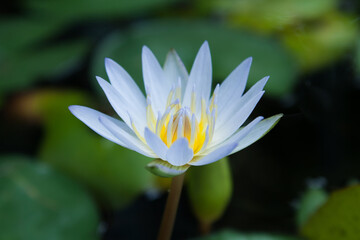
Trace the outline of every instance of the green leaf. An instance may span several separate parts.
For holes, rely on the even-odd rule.
[[[133,16],[134,14],[138,14],[145,11],[149,11],[175,2],[175,0],[168,1],[166,0],[139,0],[135,1],[117,0],[104,0],[100,1],[96,0],[79,0],[75,1],[69,0],[54,0],[50,1],[44,0],[26,0],[25,4],[30,10],[41,13],[46,18],[50,17],[58,20],[71,22],[76,20],[87,19],[96,17],[109,18],[118,17],[116,18]]]
[[[187,188],[191,206],[202,227],[207,228],[215,221],[221,217],[229,202],[232,194],[232,180],[228,160],[226,157],[216,162],[208,165],[190,168],[187,174]]]
[[[64,74],[68,71],[73,69],[78,65],[87,49],[89,45],[86,41],[66,42],[44,48],[38,49],[26,50],[8,55],[0,55],[0,79],[0,96],[7,92],[24,88],[36,81],[40,80],[41,78],[55,76],[59,74]],[[0,54],[1,54],[1,47],[0,49]]]
[[[36,163],[29,161],[25,158],[21,157],[6,157],[4,156],[0,158],[0,222],[0,239],[27,239],[46,240],[50,239],[57,240],[70,240],[87,239],[91,240],[100,239],[97,235],[97,229],[99,222],[98,215],[94,203],[87,193],[81,186],[55,171],[44,164]]]
[[[154,187],[155,176],[145,170],[145,166],[151,159],[117,145],[101,137],[91,130],[83,123],[70,113],[67,106],[77,104],[90,106],[89,102],[85,96],[77,92],[73,92],[49,91],[51,92],[40,93],[35,104],[45,119],[45,136],[40,151],[40,159],[63,171],[88,186],[97,196],[102,201],[107,205],[115,208],[122,207],[129,203],[137,196],[150,187]]]
[[[173,20],[156,21],[135,25],[129,30],[112,34],[102,42],[94,56],[92,75],[106,76],[104,65],[104,58],[109,57],[115,60],[126,69],[138,84],[143,87],[142,79],[141,62],[141,49],[143,45],[148,45],[160,61],[158,62],[163,62],[167,53],[171,48],[175,49],[184,62],[189,72],[197,52],[203,42],[208,39],[212,55],[214,82],[220,82],[234,70],[236,66],[249,56],[253,56],[253,64],[248,83],[249,87],[265,76],[270,75],[270,79],[265,88],[268,94],[275,97],[283,96],[291,92],[296,82],[297,66],[293,59],[282,46],[281,44],[274,39],[261,37],[248,32],[227,28],[222,25],[210,22]]]
[[[231,230],[223,230],[223,231],[207,236],[199,238],[196,238],[196,240],[301,240],[298,238],[284,235],[280,235],[265,233],[242,233]]]
[[[351,48],[356,40],[357,26],[354,22],[354,17],[340,12],[338,9],[338,1],[334,0],[304,0],[300,1],[296,0],[242,0],[244,1],[230,0],[224,1],[216,0],[204,1],[200,0],[199,8],[219,13],[223,15],[231,24],[242,28],[246,28],[264,34],[276,34],[279,38],[283,40],[287,48],[292,52],[299,62],[303,70],[308,71],[323,67],[339,58]]]
[[[296,213],[296,220],[298,227],[302,227],[307,221],[318,209],[320,207],[325,203],[328,197],[327,193],[322,189],[318,188],[309,188],[303,195],[301,198],[299,206]]]
[[[360,226],[360,185],[355,185],[333,192],[326,203],[319,208],[310,218],[305,224],[301,230],[302,235],[312,240],[355,240],[359,239],[360,233],[359,224]]]
[[[356,45],[355,59],[353,60],[355,60],[355,64],[356,72],[358,75],[359,77],[360,75],[360,38],[358,34]]]
[[[53,19],[48,19],[45,21],[38,18],[31,18],[5,18],[0,21],[0,36],[2,36],[0,39],[0,46],[1,52],[9,54],[11,53],[24,51],[26,47],[31,47],[43,39],[55,33],[60,30],[60,25],[52,20]]]
[[[332,12],[321,18],[315,26],[309,25],[304,26],[300,32],[288,30],[284,35],[284,42],[298,59],[303,69],[307,71],[322,67],[332,62],[340,57],[348,50],[355,45],[355,43],[357,36],[357,27],[353,21],[353,17],[348,16],[334,12]]]
[[[224,1],[218,0],[213,0],[209,1],[201,1],[200,7],[210,9],[213,11],[222,12],[234,24],[247,27],[256,30],[263,32],[270,32],[282,30],[286,27],[290,26],[297,22],[304,20],[310,20],[318,17],[336,8],[337,4],[336,0],[304,0],[300,1],[296,0],[274,0],[270,1],[264,0],[245,0],[241,1],[231,0]]]

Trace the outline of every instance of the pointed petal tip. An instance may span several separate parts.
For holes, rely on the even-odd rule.
[[[284,115],[283,113],[280,113],[275,115],[271,117],[270,116],[270,120],[271,118],[275,119],[273,126],[274,127],[280,120]]]
[[[252,64],[253,58],[252,56],[249,57],[244,60],[244,61],[250,65]]]
[[[71,105],[69,106],[68,107],[69,111],[73,112],[76,108],[78,106],[76,105]]]
[[[177,60],[179,57],[175,49],[174,48],[170,48],[166,56],[166,60],[167,60],[172,57],[175,57]]]
[[[75,116],[77,117],[79,112],[83,111],[81,110],[86,110],[90,108],[78,105],[71,105],[69,106],[68,107],[69,111]]]
[[[142,54],[148,53],[151,52],[150,48],[145,45],[143,45],[142,50]]]
[[[200,50],[205,50],[209,52],[210,52],[210,49],[209,44],[207,40],[205,40],[202,45],[201,44]]]
[[[266,119],[274,119],[275,121],[274,122],[274,126],[277,124],[284,115],[283,113],[279,113],[279,114],[274,115]]]
[[[209,47],[209,44],[207,40],[205,40],[202,45],[203,46],[205,46]]]
[[[109,68],[113,66],[118,65],[117,62],[116,62],[112,59],[108,57],[107,56],[104,60],[105,66],[105,68]],[[108,72],[108,69],[107,70]]]
[[[108,63],[112,62],[113,60],[108,57],[105,57],[104,59],[105,65]]]
[[[259,119],[257,120],[261,121],[265,118],[263,116],[259,116],[255,119]]]
[[[107,83],[108,85],[109,83],[107,81],[102,78],[98,76],[96,76],[96,80],[97,80],[99,85],[102,86]]]
[[[75,112],[80,108],[82,108],[82,106],[78,105],[72,105],[68,106],[69,111],[74,115],[75,115]]]
[[[145,45],[142,47],[142,60],[143,62],[147,60],[148,58],[149,60],[149,56],[153,55],[151,50]]]

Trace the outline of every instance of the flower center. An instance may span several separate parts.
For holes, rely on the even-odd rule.
[[[179,138],[186,138],[189,143],[189,147],[193,150],[194,154],[201,153],[210,141],[211,141],[215,124],[217,106],[216,106],[215,91],[207,107],[205,100],[202,98],[198,113],[196,110],[195,91],[192,92],[191,105],[190,107],[185,106],[181,106],[181,87],[179,83],[178,86],[170,91],[168,96],[165,113],[161,114],[160,112],[156,118],[151,105],[150,95],[147,96],[148,105],[147,106],[147,127],[156,134],[157,134],[162,141],[169,147]]]
[[[194,153],[196,153],[200,151],[206,139],[206,128],[208,125],[208,123],[203,121],[198,121],[194,114],[191,118],[190,113],[191,113],[188,108],[184,107],[174,111],[174,115],[171,111],[164,116],[165,121],[161,124],[160,129],[159,136],[166,145],[170,147],[172,143],[178,139],[183,137],[187,139],[189,143],[189,147],[193,149]]]

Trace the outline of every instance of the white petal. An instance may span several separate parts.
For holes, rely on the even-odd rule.
[[[148,147],[136,137],[136,135],[132,132],[133,131],[124,124],[122,125],[118,125],[104,117],[100,116],[99,120],[108,131],[126,145],[124,146],[143,155],[154,158],[156,155],[152,153]]]
[[[129,115],[130,114],[134,122],[135,126],[139,129],[141,133],[146,124],[146,111],[137,105],[129,99],[119,93],[113,86],[103,79],[99,77],[97,77],[98,82],[104,92],[110,103],[116,112],[130,128],[131,126],[131,121]]]
[[[235,112],[233,114],[231,117],[229,117],[226,124],[223,124],[221,128],[215,129],[215,131],[212,143],[214,145],[218,144],[218,143],[223,141],[233,134],[236,130],[237,131],[250,115],[262,96],[264,92],[263,90],[256,95],[251,98],[247,103]]]
[[[200,111],[201,98],[204,98],[207,105],[210,95],[212,76],[212,68],[210,51],[209,46],[206,40],[201,47],[196,57],[192,68],[189,77],[184,96],[183,103],[185,106],[190,107],[191,105],[191,97],[192,91],[195,85],[196,103],[196,111]]]
[[[263,117],[260,116],[255,119],[246,126],[242,128],[241,128],[234,134],[230,137],[224,141],[216,145],[213,144],[209,146],[209,148],[203,153],[205,154],[210,151],[212,151],[215,149],[228,144],[231,143],[235,142],[237,143],[247,136],[248,133],[262,120],[263,120]]]
[[[218,108],[221,109],[226,107],[237,99],[243,94],[246,84],[250,69],[250,67],[252,62],[252,58],[250,57],[249,57],[240,64],[234,71],[224,80],[219,89],[218,98]]]
[[[109,121],[113,121],[116,124],[126,124],[118,120],[113,118],[109,116],[90,108],[82,106],[74,105],[70,106],[69,107],[69,111],[70,110],[72,114],[94,131],[105,138],[111,141],[120,145],[125,146],[123,145],[125,144],[115,137],[100,123],[99,118],[100,116],[109,119]]]
[[[144,136],[146,141],[148,145],[155,153],[158,157],[164,160],[166,160],[166,152],[168,151],[168,147],[165,144],[159,137],[146,127],[145,129]]]
[[[180,138],[175,141],[171,146],[168,151],[166,155],[166,158],[169,163],[175,166],[181,166],[187,164],[193,157],[193,151],[192,149],[188,147],[188,140],[185,138]]]
[[[150,49],[144,46],[142,52],[142,59],[143,73],[144,83],[146,88],[147,94],[151,96],[152,101],[152,105],[154,112],[161,112],[161,113],[165,110],[167,97],[170,91],[171,87],[171,81],[166,81],[165,76],[163,70],[157,60],[153,54]]]
[[[256,125],[257,124],[262,120],[263,120],[263,117],[260,116],[255,119],[246,126],[238,131],[238,132],[234,134],[227,140],[225,141],[234,142],[238,142],[246,136]]]
[[[128,126],[131,126],[130,120],[127,112],[125,108],[126,104],[124,100],[112,86],[106,81],[100,77],[97,77],[98,82],[101,87],[103,90],[108,100],[116,112]]]
[[[114,61],[106,57],[105,62],[106,71],[109,77],[111,83],[118,92],[123,96],[129,99],[130,102],[134,102],[137,106],[145,111],[146,107],[146,102],[145,98],[143,94],[137,85],[128,73],[118,64]]]
[[[234,100],[233,102],[229,102],[226,106],[222,107],[223,108],[218,107],[218,116],[215,128],[217,129],[221,127],[225,124],[227,124],[228,119],[236,112],[241,108],[250,100],[256,95],[260,93],[263,89],[269,77],[266,77],[260,80],[254,85],[241,97],[237,97],[232,100]],[[218,91],[221,91],[221,87],[220,85],[220,90]]]
[[[245,148],[255,142],[261,138],[275,126],[283,115],[284,114],[278,114],[264,120],[257,124],[243,139],[239,142],[237,147],[236,147],[232,153],[238,152],[239,151]]]
[[[220,147],[201,158],[202,157],[197,157],[192,160],[189,164],[195,166],[199,166],[209,164],[221,159],[222,158],[226,157],[228,155],[236,148],[237,144],[238,143],[230,143],[230,144]]]
[[[164,72],[166,79],[166,81],[170,81],[172,85],[174,84],[176,85],[178,81],[180,77],[181,84],[182,96],[183,98],[185,90],[188,80],[188,73],[183,63],[180,58],[177,54],[175,50],[171,50],[168,54],[165,61],[164,68]]]

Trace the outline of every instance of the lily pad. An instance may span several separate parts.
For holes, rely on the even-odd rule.
[[[353,21],[353,17],[348,16],[334,12],[326,15],[319,19],[317,25],[305,25],[299,33],[292,30],[286,31],[283,37],[284,42],[289,48],[300,62],[303,69],[307,71],[322,67],[332,62],[340,57],[348,50],[353,47],[354,47],[357,36],[357,28]]]
[[[1,55],[2,51],[0,46],[0,77],[3,81],[0,81],[0,97],[6,93],[27,87],[33,83],[40,80],[42,78],[55,76],[58,74],[63,74],[76,68],[82,59],[89,45],[87,41],[82,41],[66,42],[39,49],[25,50],[7,55]]]
[[[205,237],[197,238],[195,239],[198,240],[300,240],[299,238],[290,236],[273,234],[267,233],[242,233],[231,230],[224,230],[222,231]]]
[[[32,106],[44,119],[45,123],[45,136],[39,152],[39,158],[43,161],[66,173],[89,187],[106,206],[117,208],[122,207],[129,203],[137,196],[147,189],[155,187],[155,177],[145,169],[146,164],[152,160],[150,159],[113,143],[101,137],[91,130],[68,111],[68,106],[76,104],[91,106],[85,95],[75,91],[46,91],[34,94],[33,98],[27,99],[28,107]]]
[[[93,18],[96,17],[108,18],[130,16],[146,11],[156,9],[154,8],[175,2],[176,0],[167,1],[165,0],[143,0],[131,1],[105,0],[101,1],[93,0],[80,0],[76,1],[68,0],[54,0],[50,1],[44,0],[26,0],[25,4],[30,10],[42,13],[42,16],[49,17],[63,21],[70,21]]]
[[[300,1],[296,0],[274,0],[270,1],[264,0],[245,0],[241,1],[231,0],[226,1],[216,0],[212,0],[210,1],[199,1],[199,7],[223,13],[229,18],[232,23],[241,26],[245,26],[257,31],[266,32],[280,31],[292,25],[297,22],[304,20],[310,20],[318,17],[336,8],[337,0],[304,0]]]
[[[320,207],[325,203],[328,197],[327,193],[322,189],[317,189],[309,188],[303,195],[300,200],[299,206],[297,210],[296,217],[297,225],[300,227],[304,225],[307,221],[318,209]]]
[[[93,201],[83,187],[44,164],[32,162],[25,158],[21,157],[8,157],[4,156],[0,158],[0,226],[0,239],[29,239],[46,240],[50,239],[59,240],[72,240],[85,239],[94,240],[99,239],[97,232],[99,221],[98,213]]]
[[[359,206],[360,198],[360,185],[355,185],[335,192],[331,194],[327,202],[316,211],[305,224],[301,230],[302,235],[311,240],[355,240],[359,239],[360,233],[360,204]]]

